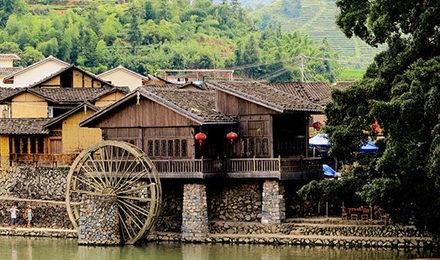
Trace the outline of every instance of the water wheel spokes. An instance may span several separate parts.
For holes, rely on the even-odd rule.
[[[80,205],[77,204],[82,201],[82,196],[86,195],[91,196],[112,196],[116,198],[118,209],[119,225],[122,241],[127,244],[133,244],[145,235],[145,234],[152,226],[158,214],[161,197],[161,185],[156,171],[152,163],[142,151],[133,145],[124,142],[110,141],[104,141],[82,152],[73,163],[67,178],[66,195],[66,204],[69,217],[74,227],[78,229],[80,213]]]

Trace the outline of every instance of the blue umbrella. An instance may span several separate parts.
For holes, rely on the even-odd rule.
[[[323,163],[322,169],[324,173],[324,175],[328,176],[329,177],[336,177],[336,171],[329,166],[330,165],[324,164]]]

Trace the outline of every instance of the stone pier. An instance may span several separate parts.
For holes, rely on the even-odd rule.
[[[282,184],[277,180],[265,180],[263,184],[262,201],[262,214],[261,223],[266,224],[277,224],[283,222],[285,219],[285,211],[284,188]]]
[[[206,184],[199,184],[193,183],[191,184],[184,184],[183,191],[183,202],[182,225],[182,237],[188,240],[199,240],[206,237],[209,233],[208,218],[207,205],[207,201]]]
[[[121,243],[119,227],[119,222],[117,200],[115,196],[104,196],[83,196],[83,200],[80,209],[79,231],[78,238],[78,244],[83,245],[117,245]]]

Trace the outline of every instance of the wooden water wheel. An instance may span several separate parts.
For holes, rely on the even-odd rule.
[[[143,152],[135,146],[128,143],[116,141],[104,141],[80,153],[71,167],[67,178],[66,189],[66,204],[69,217],[74,227],[78,230],[80,213],[80,203],[83,195],[94,196],[113,196],[117,200],[120,230],[122,242],[126,244],[133,244],[145,235],[151,228],[158,214],[161,200],[161,187],[157,172],[153,164]]]

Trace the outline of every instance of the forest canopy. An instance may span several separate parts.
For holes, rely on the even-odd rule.
[[[307,36],[297,32],[282,32],[279,24],[270,21],[260,26],[236,0],[226,1],[216,4],[209,0],[173,0],[169,1],[149,0],[134,0],[119,4],[92,1],[62,8],[51,8],[51,5],[35,5],[19,0],[0,0],[0,53],[11,52],[19,54],[22,59],[19,65],[26,66],[46,56],[52,55],[96,73],[121,65],[142,73],[153,73],[160,68],[178,69],[187,68],[238,68],[238,73],[247,78],[278,81],[301,80],[301,62],[305,63],[304,72],[307,80],[334,81],[339,71],[335,53],[326,42],[316,43]],[[49,1],[52,3],[63,4],[63,1]]]

